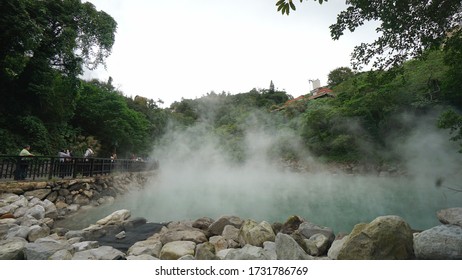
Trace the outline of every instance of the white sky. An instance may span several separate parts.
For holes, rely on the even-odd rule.
[[[345,8],[344,1],[333,0],[321,5],[312,0],[307,0],[302,3],[296,2],[297,10],[288,16],[279,14],[273,0],[90,0],[98,10],[103,10],[112,16],[118,23],[116,38],[112,54],[107,60],[107,70],[101,68],[85,75],[86,79],[96,78],[106,82],[110,75],[113,79],[113,84],[127,96],[141,96],[164,101],[163,107],[167,107],[176,100],[198,98],[212,91],[219,93],[223,91],[235,94],[249,91],[254,88],[268,88],[271,80],[277,89],[283,90],[295,97],[308,93],[311,89],[308,79],[320,79],[322,85],[326,84],[328,73],[336,68],[350,65],[350,55],[354,46],[362,42],[371,42],[375,37],[374,27],[367,27],[350,34],[346,34],[338,41],[331,41],[329,25],[335,22],[337,13]]]

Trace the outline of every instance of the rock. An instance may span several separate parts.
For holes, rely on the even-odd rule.
[[[55,203],[57,199],[59,194],[57,191],[53,191],[45,198],[54,203],[54,201]]]
[[[275,242],[267,241],[263,243],[263,248],[266,252],[266,255],[270,257],[268,258],[272,260],[277,260],[276,246]]]
[[[318,251],[316,255],[325,255],[327,252],[327,250],[331,244],[330,239],[329,241],[328,237],[321,233],[317,233],[313,235],[308,239],[314,243]]]
[[[43,200],[44,199],[51,193],[51,189],[38,189],[36,190],[28,191],[24,193],[24,196],[32,196],[38,198],[39,200]]]
[[[112,247],[108,246],[102,246],[97,248],[96,248],[78,252],[75,253],[72,259],[73,260],[105,260],[124,259],[126,255],[122,252]]]
[[[261,247],[254,246],[249,244],[246,244],[243,248],[239,249],[232,249],[226,254],[225,259],[228,260],[270,260],[272,257],[268,252]]]
[[[50,230],[48,226],[45,225],[41,226],[39,225],[35,225],[31,227],[30,226],[30,230],[28,234],[27,239],[29,242],[33,242],[40,238],[42,238],[46,237],[50,235]]]
[[[64,249],[56,252],[47,259],[52,260],[72,260],[73,255],[72,254],[69,250]]]
[[[43,219],[45,216],[45,209],[43,206],[39,205],[35,205],[27,210],[25,214],[26,216],[29,215],[33,217],[38,220]]]
[[[153,256],[146,254],[142,254],[144,255],[130,255],[125,258],[128,260],[159,260],[159,259]]]
[[[9,238],[5,240],[1,240],[0,243],[0,260],[20,260],[24,259],[24,255],[23,251],[25,246],[28,242],[23,238],[17,237],[12,237],[14,238]]]
[[[122,239],[126,237],[126,232],[124,231],[122,231],[117,234],[115,236],[116,239]]]
[[[215,249],[214,245],[208,242],[204,242],[206,243],[199,244],[196,246],[195,255],[196,256],[194,256],[196,260],[216,260],[220,259],[215,255]]]
[[[280,260],[311,260],[315,258],[309,256],[291,236],[287,234],[282,233],[278,233],[275,239],[277,259]]]
[[[336,260],[341,249],[346,240],[345,236],[344,238],[336,240],[331,244],[331,246],[328,251],[327,255],[329,259]]]
[[[462,226],[462,207],[457,207],[459,208],[450,208],[441,210],[437,212],[437,216],[440,222],[444,224],[451,224],[455,225]]]
[[[182,256],[189,255],[194,256],[195,251],[196,243],[192,241],[175,241],[168,243],[163,246],[160,253],[160,259],[163,260],[176,260],[182,257]]]
[[[264,221],[258,224],[254,221],[250,220],[245,220],[240,229],[238,237],[239,237],[239,242],[242,247],[246,244],[250,244],[250,245],[262,247],[265,241],[275,241],[275,235],[270,224]]]
[[[98,225],[102,225],[119,224],[123,222],[128,219],[131,215],[131,213],[130,211],[126,209],[124,209],[116,211],[102,219],[99,220],[95,223]]]
[[[298,216],[290,216],[284,224],[283,224],[280,232],[286,234],[291,234],[296,230],[299,228],[300,224],[304,223],[304,219]]]
[[[0,219],[7,219],[16,218],[14,214],[9,213],[5,213],[5,214],[0,215]]]
[[[47,260],[51,256],[58,251],[63,249],[67,250],[72,251],[72,247],[67,242],[53,239],[54,238],[47,237],[41,238],[36,240],[35,242],[26,244],[24,251],[25,259],[30,260]]]
[[[242,223],[242,219],[236,216],[223,216],[218,219],[218,220],[211,224],[208,230],[213,235],[222,235],[223,230],[226,225],[231,225],[239,229],[240,228]]]
[[[15,225],[14,227],[10,228],[7,234],[6,238],[21,237],[19,238],[27,239],[27,235],[28,237],[30,230],[31,232],[31,227],[27,226],[19,226]]]
[[[228,243],[226,239],[222,236],[213,236],[209,238],[209,242],[213,245],[215,253],[228,248]]]
[[[99,245],[97,241],[83,241],[81,242],[73,243],[72,246],[75,251],[75,252],[79,252],[92,249],[99,247]]]
[[[462,259],[462,227],[455,225],[441,225],[424,231],[418,234],[414,238],[414,247],[416,258],[421,259],[428,259],[437,260],[441,259],[446,260],[458,260]]]
[[[147,239],[147,240],[137,242],[130,247],[127,252],[128,256],[132,256],[149,255],[155,257],[157,260],[160,256],[160,254],[162,247],[162,243],[158,240],[151,239]]]
[[[90,204],[90,199],[86,196],[82,194],[78,194],[74,196],[73,203],[75,204],[82,205],[86,205]]]
[[[232,240],[236,242],[239,242],[239,229],[231,225],[226,225],[223,230],[222,235],[227,241]]]
[[[347,236],[344,244],[340,250],[337,259],[386,260],[401,260],[414,258],[413,245],[413,235],[410,227],[401,217],[395,216],[382,216],[375,219],[370,224],[359,224],[354,227],[351,233]]]
[[[203,217],[198,219],[193,222],[192,227],[197,228],[203,230],[207,230],[214,221],[213,219],[207,217]]]
[[[304,222],[299,225],[299,226],[297,230],[303,236],[308,239],[312,236],[316,234],[322,234],[327,237],[330,243],[334,242],[335,236],[332,229],[330,228],[319,226],[309,222]]]
[[[192,241],[196,243],[196,244],[206,242],[207,238],[203,232],[196,230],[182,230],[180,231],[167,231],[166,233],[162,234],[160,239],[163,244],[165,244],[174,241]]]

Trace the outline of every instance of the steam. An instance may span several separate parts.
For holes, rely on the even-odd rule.
[[[248,118],[241,145],[243,156],[241,161],[236,161],[222,145],[227,140],[210,133],[210,126],[206,121],[182,131],[174,129],[167,134],[163,145],[155,149],[152,156],[160,161],[160,169],[158,175],[152,178],[144,191],[128,195],[117,201],[107,212],[122,208],[129,208],[135,216],[141,216],[155,222],[179,220],[193,220],[204,216],[216,219],[223,215],[234,215],[260,221],[283,222],[291,215],[299,215],[317,224],[330,227],[337,231],[349,232],[355,224],[370,221],[380,215],[400,215],[415,229],[426,229],[438,224],[435,213],[438,209],[460,206],[462,202],[462,194],[435,186],[436,180],[443,178],[443,183],[461,182],[460,169],[462,165],[462,155],[457,153],[456,144],[450,142],[446,131],[438,130],[434,125],[434,116],[416,119],[407,116],[405,120],[415,128],[407,137],[389,139],[391,149],[387,152],[401,155],[405,160],[406,176],[394,177],[381,177],[376,173],[365,175],[351,175],[329,169],[323,169],[323,165],[302,148],[301,139],[292,131],[275,127],[265,115],[257,114]],[[298,154],[304,166],[318,167],[316,172],[303,172],[295,171],[280,161],[274,152],[281,146]]]

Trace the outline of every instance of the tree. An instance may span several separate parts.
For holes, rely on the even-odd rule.
[[[432,1],[410,0],[346,0],[347,8],[337,15],[337,22],[330,26],[331,36],[334,40],[338,40],[346,30],[353,32],[359,27],[370,21],[376,21],[381,24],[376,30],[380,37],[371,43],[363,43],[355,47],[352,56],[353,69],[359,69],[362,65],[366,65],[373,61],[373,67],[384,69],[399,65],[410,58],[422,56],[428,49],[441,47],[450,48],[457,45],[451,43],[458,40],[447,41],[448,34],[459,39],[462,35],[462,31],[459,27],[462,20],[462,2],[458,0],[436,0]],[[280,12],[288,14],[289,9],[296,10],[292,0],[286,1],[281,0],[276,3]],[[317,1],[322,4],[322,0]]]
[[[328,86],[332,88],[333,87],[345,81],[354,76],[354,72],[348,67],[340,67],[331,71],[328,75]]]

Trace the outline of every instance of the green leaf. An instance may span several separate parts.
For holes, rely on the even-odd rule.
[[[295,11],[296,9],[296,8],[292,1],[290,3],[289,1],[290,7],[291,9]]]
[[[284,2],[285,4],[285,0],[279,0],[276,4],[276,6],[281,6]]]

